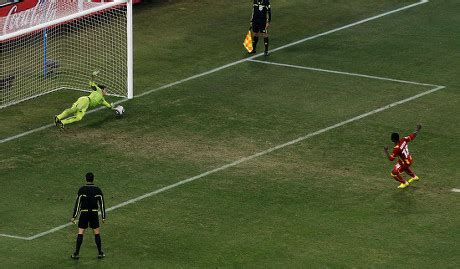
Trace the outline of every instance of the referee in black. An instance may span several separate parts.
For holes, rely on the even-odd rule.
[[[71,221],[76,224],[76,217],[80,214],[78,225],[78,232],[75,251],[71,256],[72,259],[79,259],[79,253],[83,240],[84,231],[89,227],[93,229],[94,236],[98,251],[98,260],[106,257],[102,250],[99,225],[98,210],[101,209],[102,222],[105,222],[105,218],[106,216],[104,199],[101,189],[93,184],[94,178],[94,174],[89,171],[86,175],[86,180],[87,184],[81,187],[78,192]]]
[[[271,20],[271,8],[269,0],[253,0],[253,10],[251,20],[251,27],[253,31],[254,35],[253,42],[253,51],[250,53],[256,53],[256,48],[260,34],[261,32],[263,35],[265,48],[264,55],[268,57],[268,51],[269,39],[268,30]]]

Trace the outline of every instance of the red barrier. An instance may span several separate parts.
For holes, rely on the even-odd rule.
[[[106,1],[102,0],[92,0],[92,2],[113,2],[113,0],[104,0]],[[133,2],[133,4],[138,4],[142,2],[142,0],[132,0]]]
[[[18,13],[29,9],[35,7],[39,1],[40,0],[23,0],[23,1],[16,3],[6,4],[2,6],[0,6],[0,17],[5,17],[10,13],[15,14],[13,13]],[[139,4],[143,1],[141,0],[132,0],[134,5],[135,4]],[[91,0],[94,2],[111,2],[113,1],[101,0]]]
[[[0,7],[0,17],[6,17],[10,12],[15,13],[21,12],[27,10],[36,6],[38,2],[38,0],[24,0],[24,1],[17,3],[6,4]]]

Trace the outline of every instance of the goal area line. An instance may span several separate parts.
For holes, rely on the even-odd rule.
[[[289,43],[280,47],[272,49],[271,53],[278,51],[324,36],[362,24],[399,12],[424,4],[428,3],[428,0],[421,0],[421,1],[405,6],[364,19],[328,31],[304,38],[294,42]],[[208,75],[225,69],[254,59],[263,55],[262,53],[239,60],[192,76],[147,91],[138,95],[134,96],[135,99],[165,89]],[[55,125],[49,124],[15,135],[0,139],[0,144],[15,140],[20,138],[51,127]],[[130,99],[124,99],[114,102],[114,104],[119,104],[127,101]],[[86,112],[88,114],[95,112],[101,109],[100,107]]]
[[[310,67],[301,66],[281,63],[267,61],[263,61],[251,59],[250,62],[277,66],[282,67],[292,68],[320,72],[349,76],[365,78],[377,80],[387,81],[399,83],[416,85],[420,86],[433,87],[439,87],[442,85],[437,85],[433,84],[423,83],[412,81],[397,79],[383,77],[363,74],[340,71]]]

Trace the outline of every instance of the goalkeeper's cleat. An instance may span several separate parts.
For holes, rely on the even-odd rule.
[[[103,259],[105,256],[106,255],[102,252],[100,253],[99,253],[97,258],[99,259]]]
[[[54,122],[55,126],[59,126],[58,125],[60,121],[59,118],[55,115],[54,118]]]
[[[59,129],[64,130],[64,125],[60,119],[56,116],[55,116],[54,120],[55,124]]]
[[[60,130],[64,130],[64,124],[60,121],[59,120],[58,127]]]
[[[419,177],[417,176],[414,177],[409,179],[408,182],[411,183],[415,181],[418,181],[419,179]]]
[[[407,183],[401,183],[397,188],[401,189],[405,188],[409,186],[409,182],[405,182]]]
[[[77,260],[79,259],[79,255],[75,253],[74,252],[71,256],[72,259]]]

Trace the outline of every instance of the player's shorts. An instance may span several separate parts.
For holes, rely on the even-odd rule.
[[[266,21],[254,21],[252,24],[252,29],[254,33],[267,33],[266,26]]]
[[[93,229],[99,228],[100,227],[99,222],[98,212],[81,212],[78,224],[78,228],[85,229],[89,228],[88,227],[88,226]]]
[[[410,167],[411,163],[406,163],[398,161],[394,166],[392,172],[393,175],[398,175],[404,172]]]

